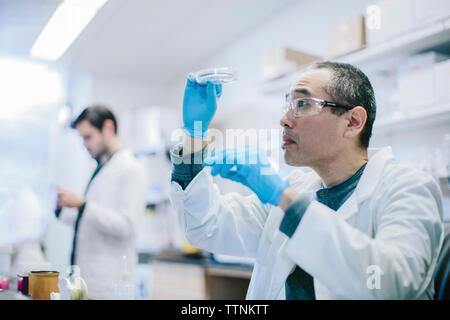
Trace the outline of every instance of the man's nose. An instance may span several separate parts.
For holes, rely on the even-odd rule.
[[[290,111],[286,112],[280,120],[280,125],[284,128],[290,128],[290,129],[294,128],[295,124],[295,120],[292,119],[289,115]]]

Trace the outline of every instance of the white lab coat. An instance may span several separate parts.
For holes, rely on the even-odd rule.
[[[278,230],[284,214],[280,208],[262,204],[255,195],[245,197],[237,193],[221,195],[208,170],[204,168],[184,190],[174,181],[171,187],[171,199],[179,220],[180,226],[190,244],[208,251],[220,254],[255,257],[255,263],[246,299],[285,299],[285,281],[297,264],[313,276],[316,299],[431,299],[434,291],[432,277],[443,239],[441,192],[430,175],[396,164],[390,146],[382,149],[369,150],[369,160],[355,191],[337,212],[314,200],[307,209],[291,239]],[[288,176],[291,186],[300,193],[309,192],[313,193],[321,188],[321,180],[316,173],[297,170]]]
[[[136,225],[139,217],[145,209],[147,186],[147,175],[144,168],[136,159],[129,149],[121,149],[115,153],[111,159],[107,162],[92,181],[85,197],[86,205],[78,229],[75,263],[80,266],[82,278],[86,281],[88,288],[88,299],[113,299],[115,285],[120,276],[122,256],[127,256],[129,271],[133,271],[137,261],[136,242]],[[61,212],[60,220],[74,226],[77,210],[64,208]]]

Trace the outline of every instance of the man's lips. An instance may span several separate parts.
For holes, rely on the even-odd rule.
[[[284,147],[288,145],[294,144],[296,143],[294,139],[288,135],[284,134],[283,135],[282,147]]]

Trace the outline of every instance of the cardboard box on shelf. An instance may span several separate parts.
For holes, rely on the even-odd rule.
[[[412,30],[414,26],[413,11],[413,0],[380,0],[377,4],[368,6],[366,12],[366,30],[367,44],[370,46],[381,43],[401,34]]]
[[[344,20],[340,21],[332,26],[329,31],[328,51],[331,58],[334,58],[364,48],[366,44],[365,27],[365,19],[363,15],[356,15]]]
[[[321,60],[321,57],[320,57],[286,47],[278,47],[270,50],[264,55],[263,61],[262,76],[263,80],[269,80],[277,78],[303,68],[314,62]]]
[[[415,24],[416,27],[420,27],[437,21],[445,18],[450,17],[450,0],[414,0]]]
[[[450,86],[450,59],[441,62],[434,65],[435,83],[435,97],[437,103],[446,102],[450,102],[449,88]]]

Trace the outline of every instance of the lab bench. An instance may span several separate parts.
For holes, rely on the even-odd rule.
[[[220,263],[201,255],[184,255],[180,253],[169,253],[149,254],[141,253],[139,256],[139,264],[151,264],[152,274],[151,299],[185,300],[183,299],[198,300],[211,299],[218,300],[224,299],[237,300],[241,300],[245,299],[246,294],[252,273],[253,265],[249,264],[231,263]]]

